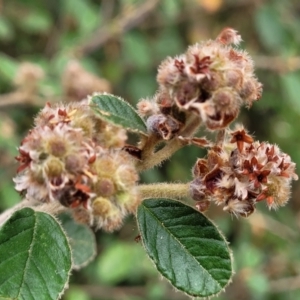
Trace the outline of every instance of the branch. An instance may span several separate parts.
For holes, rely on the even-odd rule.
[[[171,199],[190,198],[189,183],[160,183],[158,184],[143,184],[138,186],[139,194],[140,194],[142,199],[153,198],[173,198]]]
[[[191,137],[198,129],[201,123],[199,116],[192,114],[190,117],[190,122],[181,130],[180,135],[167,142],[167,143],[162,149],[158,151],[153,153],[153,149],[155,149],[156,141],[154,141],[153,144],[151,139],[151,146],[148,150],[146,146],[145,148],[146,143],[143,147],[142,157],[142,161],[137,162],[136,167],[138,171],[143,171],[151,168],[161,163],[166,160],[170,157],[177,151],[187,144],[185,140],[179,137]],[[143,153],[146,149],[146,155]],[[157,140],[158,143],[161,140]]]
[[[77,55],[82,56],[87,55],[92,52],[99,48],[112,38],[116,37],[137,26],[148,15],[153,11],[158,4],[160,0],[148,0],[143,3],[139,6],[135,8],[127,13],[123,13],[118,16],[109,24],[105,26],[100,28],[82,45],[74,49],[74,51]]]

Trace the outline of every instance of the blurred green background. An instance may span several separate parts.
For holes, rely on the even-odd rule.
[[[107,90],[123,97],[135,105],[140,98],[153,95],[157,87],[155,76],[158,64],[168,55],[172,56],[182,53],[188,45],[203,40],[216,37],[223,27],[232,27],[238,30],[244,41],[241,46],[251,54],[256,64],[256,74],[264,86],[263,98],[249,110],[243,109],[237,121],[243,123],[256,138],[278,144],[282,150],[290,154],[293,160],[300,166],[300,0],[146,0],[142,1],[134,0],[10,0],[0,2],[0,209],[4,210],[18,202],[21,198],[14,190],[12,179],[16,172],[15,156],[21,140],[32,125],[33,117],[46,102],[76,101],[97,90]],[[208,214],[224,233],[233,248],[235,273],[232,284],[217,299],[273,299],[300,299],[300,200],[300,186],[296,181],[291,199],[287,206],[277,211],[268,212],[263,202],[258,205],[258,211],[247,219],[235,219],[214,207]],[[141,244],[133,240],[138,234],[134,218],[130,218],[120,231],[113,234],[97,232],[98,256],[88,267],[73,273],[69,289],[63,297],[64,300],[136,300],[149,299],[153,300],[188,299],[183,293],[176,292],[167,281],[162,279],[146,256]],[[160,168],[143,173],[141,180],[146,182],[167,181],[189,181],[191,177],[191,167],[197,158],[206,154],[193,147],[182,149]]]

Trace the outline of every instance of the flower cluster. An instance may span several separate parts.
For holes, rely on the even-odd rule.
[[[156,133],[166,140],[170,139],[181,130],[182,126],[187,122],[191,115],[198,115],[201,122],[210,130],[217,130],[226,128],[237,116],[242,105],[251,106],[253,102],[261,98],[262,86],[255,77],[252,59],[246,52],[232,47],[231,44],[238,45],[242,39],[232,28],[225,28],[215,40],[209,40],[192,46],[183,54],[174,58],[168,58],[162,62],[158,70],[157,80],[159,84],[159,90],[154,99],[141,101],[138,107],[141,115],[148,116],[148,130]]]
[[[35,119],[35,126],[23,140],[19,149],[19,156],[15,159],[19,161],[18,175],[14,180],[16,184],[16,189],[24,194],[27,199],[37,202],[49,202],[58,201],[73,212],[74,217],[97,227],[102,227],[106,230],[111,231],[119,227],[125,215],[134,211],[139,201],[136,188],[138,177],[130,157],[122,148],[127,137],[124,130],[111,125],[97,118],[92,111],[88,99],[79,102],[66,105],[60,104],[53,105],[47,104]]]
[[[245,130],[241,127],[226,135],[222,146],[214,146],[208,152],[207,159],[198,159],[194,167],[193,172],[195,178],[190,185],[190,191],[193,199],[198,201],[197,206],[199,210],[204,211],[207,209],[211,201],[215,201],[219,205],[224,205],[224,210],[236,215],[247,217],[255,210],[256,203],[265,199],[269,208],[275,208],[285,205],[289,198],[292,179],[297,180],[298,176],[295,173],[295,163],[292,162],[290,156],[282,152],[276,145],[272,145],[268,143],[255,141]]]

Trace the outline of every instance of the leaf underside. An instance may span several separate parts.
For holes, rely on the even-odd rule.
[[[77,223],[71,216],[67,214],[62,214],[59,218],[63,227],[67,234],[71,249],[72,249],[73,264],[72,268],[77,270],[83,267],[93,260],[96,254],[96,243],[95,236],[92,230],[86,225]]]
[[[202,214],[190,207],[180,202],[168,199],[147,199],[142,202],[138,209],[137,218],[140,231],[144,245],[149,256],[153,261],[160,273],[164,276],[178,289],[192,296],[201,297],[206,297],[217,294],[227,285],[231,278],[232,274],[232,264],[230,252],[227,243],[213,223]]]
[[[64,289],[68,280],[72,264],[71,257],[71,251],[66,236],[58,222],[51,215],[41,212],[37,212],[29,208],[24,208],[15,212],[8,221],[4,224],[0,230],[0,298],[32,300],[48,300],[57,299]]]
[[[126,129],[134,132],[138,132],[143,134],[147,134],[147,128],[145,123],[141,117],[140,117],[136,111],[129,103],[118,97],[113,95],[104,93],[105,94],[96,95],[92,97],[91,104],[95,105],[94,110],[99,116],[101,118],[115,125],[120,126]]]

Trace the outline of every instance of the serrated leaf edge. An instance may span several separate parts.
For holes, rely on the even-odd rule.
[[[123,102],[135,111],[140,118],[142,122],[143,122],[145,126],[145,130],[147,130],[147,126],[146,126],[145,122],[132,105],[119,96],[117,96],[113,94],[105,92],[101,93],[97,93],[97,92],[89,96],[88,97],[88,102],[91,107],[94,108],[94,105],[92,101],[93,97],[103,95],[112,96],[119,99],[119,100]],[[123,128],[131,132],[139,133],[145,136],[149,135],[148,134],[146,131],[138,130],[140,129],[135,129],[128,127],[124,127],[104,118],[103,119],[103,120],[118,127]],[[109,116],[111,115],[109,112],[101,110],[98,106],[97,109],[93,109],[98,112],[99,113],[98,117],[101,118],[101,114],[105,116]]]
[[[70,252],[71,263],[71,267],[67,274],[67,279],[65,284],[62,289],[58,294],[57,300],[59,300],[63,295],[65,290],[68,288],[69,284],[69,280],[71,275],[73,263],[72,251],[70,246],[69,239],[66,233],[57,217],[43,210],[39,210],[38,206],[37,209],[33,208],[34,207],[23,205],[25,206],[21,206],[21,208],[13,210],[11,214],[0,227],[0,228],[4,226],[13,216],[16,212],[25,208],[29,208],[33,211],[35,215],[35,220],[36,218],[36,214],[37,212],[44,213],[48,215],[54,219],[64,234],[66,238],[68,247]],[[35,221],[34,228],[34,232],[32,240],[30,247],[29,254],[30,254],[32,246],[32,243],[34,239],[36,223],[36,219]],[[3,300],[4,299],[12,300],[15,298],[10,298],[2,297],[1,295],[0,300],[1,300],[1,296]],[[27,259],[24,270],[26,267],[28,259]],[[17,298],[20,295],[18,294]]]
[[[223,239],[227,247],[230,258],[231,264],[231,271],[232,269],[231,275],[227,283],[226,284],[218,293],[207,296],[203,296],[203,297],[189,294],[185,291],[178,288],[172,284],[171,280],[166,277],[158,270],[157,266],[152,258],[148,255],[145,244],[143,238],[142,234],[141,237],[142,244],[149,259],[152,262],[154,266],[164,279],[168,281],[175,289],[181,292],[195,300],[198,299],[210,299],[213,297],[219,296],[222,292],[224,292],[226,288],[232,281],[233,276],[235,273],[233,269],[233,260],[234,260],[232,251],[229,246],[229,243],[221,232],[216,224],[206,216],[203,214],[205,218],[209,220],[216,229],[220,235]],[[170,200],[182,203],[186,206],[188,206],[194,210],[198,213],[202,214],[202,213],[190,206],[183,202],[178,200],[179,199],[165,198],[159,198],[159,199],[164,200]],[[158,198],[144,198],[142,202],[145,200],[150,200],[154,199],[158,201]],[[137,220],[137,225],[139,232],[140,234],[141,232],[139,223]],[[136,217],[137,219],[137,215],[136,213]]]

